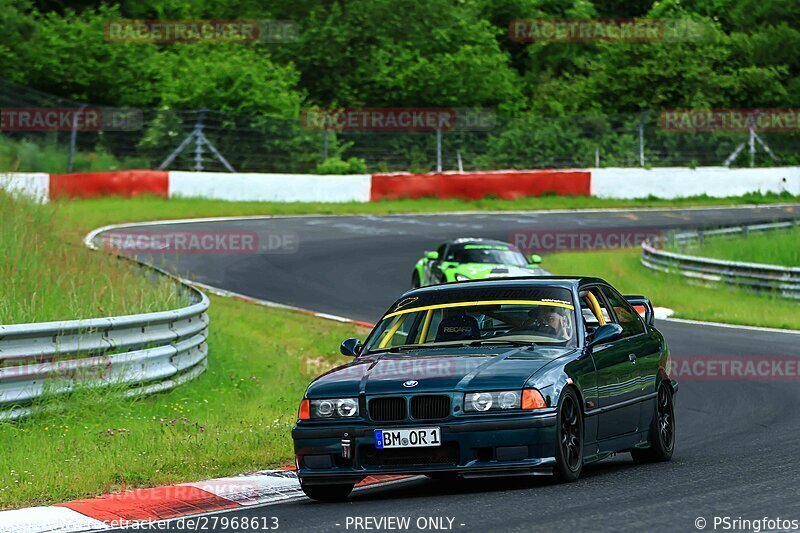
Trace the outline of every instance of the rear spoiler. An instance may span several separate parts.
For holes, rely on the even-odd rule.
[[[629,304],[644,318],[646,323],[652,326],[654,323],[654,312],[653,307],[650,301],[647,297],[640,295],[625,295],[624,297]]]

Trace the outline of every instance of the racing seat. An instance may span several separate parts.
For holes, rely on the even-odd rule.
[[[462,312],[443,317],[438,327],[435,342],[442,342],[466,340],[476,340],[480,339],[480,329],[477,319]]]

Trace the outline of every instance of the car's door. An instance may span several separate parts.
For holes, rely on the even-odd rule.
[[[636,364],[639,383],[639,396],[641,400],[647,400],[654,396],[661,353],[661,347],[659,339],[648,330],[642,318],[622,296],[617,291],[610,287],[604,286],[602,290],[608,301],[612,311],[623,330],[623,338],[620,343],[629,352]],[[643,401],[640,405],[640,411],[645,410],[641,415],[646,415],[653,412],[653,401]],[[648,416],[640,416],[641,420],[648,421]]]
[[[597,374],[597,393],[599,414],[598,427],[598,439],[601,440],[635,432],[638,428],[640,408],[638,401],[640,394],[639,373],[635,361],[630,357],[631,351],[626,338],[592,346],[592,354]],[[582,309],[585,325],[591,326],[617,322],[615,315],[609,309],[609,305],[599,286],[594,286],[581,293],[582,308],[585,304],[589,312]],[[592,299],[596,301],[602,316],[596,316]],[[596,323],[591,322],[593,316]]]

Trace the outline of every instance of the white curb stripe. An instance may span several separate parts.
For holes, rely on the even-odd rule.
[[[202,490],[244,506],[262,504],[280,501],[296,497],[303,494],[295,471],[265,471],[250,475],[246,475],[185,484]]]
[[[714,327],[733,329],[739,329],[744,330],[784,334],[800,335],[800,330],[784,329],[742,325],[704,321],[675,318],[665,318],[666,321],[671,322]]]
[[[96,530],[109,529],[110,527],[105,523],[86,516],[71,509],[63,507],[32,507],[23,509],[0,512],[0,533],[71,533]]]
[[[656,319],[663,320],[668,318],[676,312],[672,309],[663,307],[654,307],[654,318]]]

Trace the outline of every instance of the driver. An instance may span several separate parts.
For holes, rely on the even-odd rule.
[[[529,312],[531,319],[526,323],[526,327],[560,339],[569,339],[567,328],[567,318],[564,310],[558,307],[548,306],[538,306]]]

